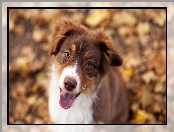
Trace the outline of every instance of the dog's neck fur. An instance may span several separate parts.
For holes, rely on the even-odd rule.
[[[49,100],[50,114],[52,118],[52,121],[56,124],[86,124],[93,123],[93,111],[92,106],[93,108],[93,103],[97,98],[97,91],[92,94],[93,95],[86,94],[82,92],[80,96],[76,99],[72,107],[66,110],[59,106],[59,97],[60,95],[59,88],[55,86],[59,86],[58,79],[57,75],[56,74],[55,66],[53,65],[52,64],[52,69],[50,86],[49,93]],[[96,84],[95,86],[92,87],[96,87]],[[56,114],[59,113],[61,114]]]

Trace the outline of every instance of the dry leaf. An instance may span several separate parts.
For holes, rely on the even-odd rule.
[[[43,9],[41,14],[42,14],[43,19],[48,22],[53,21],[51,20],[55,19],[56,14],[60,12],[60,10],[50,9]]]
[[[165,88],[163,84],[160,82],[158,82],[154,88],[154,92],[157,93],[164,93],[165,92]]]
[[[45,51],[48,52],[49,48],[49,44],[45,43],[47,44],[43,44],[42,48],[44,52]]]
[[[31,105],[36,104],[34,103],[38,100],[37,99],[36,95],[31,95],[33,96],[28,97],[28,101],[27,101],[29,105]]]
[[[43,81],[44,79],[45,81],[46,77],[45,73],[40,72],[42,73],[37,74],[36,79],[39,84],[44,84]]]
[[[155,71],[149,71],[147,72],[142,75],[142,79],[144,82],[149,84],[151,82],[149,81],[156,80],[157,77],[156,76],[154,72]]]
[[[125,63],[124,64],[124,65],[126,69],[130,69],[138,66],[141,64],[141,60],[137,57],[136,57],[130,53],[130,55],[124,57],[124,62],[127,62]]]
[[[125,25],[131,26],[135,25],[136,22],[136,18],[134,17],[132,13],[126,11],[122,11],[122,12],[115,13],[113,17],[112,27],[113,25],[113,27],[117,27]]]
[[[126,69],[122,71],[122,74],[127,77],[131,78],[133,74],[133,69],[129,68],[130,69]]]
[[[163,11],[159,11],[161,12],[155,17],[153,21],[154,21],[154,23],[158,24],[160,26],[164,26],[164,25],[166,22],[166,13],[164,9]]]
[[[23,57],[18,57],[16,60],[16,63],[17,67],[20,67],[18,68],[25,72],[28,71],[28,65],[27,58]]]
[[[108,19],[109,15],[109,11],[107,9],[104,9],[100,10],[92,10],[87,18],[86,17],[85,23],[90,26],[93,27],[94,27],[100,24],[103,20]]]
[[[140,35],[148,34],[150,30],[150,26],[148,22],[143,22],[145,23],[139,23],[137,27],[137,30]]]
[[[35,94],[33,93],[38,93],[40,88],[40,84],[39,83],[35,83],[31,90],[32,93]]]
[[[143,89],[141,95],[141,100],[140,100],[143,108],[145,108],[151,104],[152,104],[152,100],[153,102],[152,97],[153,97],[149,88],[143,87]]]
[[[47,36],[45,32],[42,30],[37,29],[35,30],[34,30],[32,34],[32,38],[37,42],[47,41],[45,40],[47,40]]]
[[[134,124],[144,124],[148,117],[148,113],[147,113],[143,110],[139,110],[141,109],[137,110],[137,112],[135,114],[134,118],[132,120],[131,119],[129,123]]]
[[[118,33],[122,36],[125,36],[129,34],[130,32],[130,28],[126,27],[127,26],[123,26],[118,29]]]
[[[154,104],[153,102],[153,112],[156,113],[160,113],[162,109],[159,103],[155,102]]]
[[[15,25],[14,30],[15,33],[20,36],[23,36],[25,32],[25,28],[24,25]]]
[[[43,62],[38,60],[34,60],[34,61],[29,63],[28,66],[28,70],[31,72],[36,72],[43,69],[44,67],[44,66]]]

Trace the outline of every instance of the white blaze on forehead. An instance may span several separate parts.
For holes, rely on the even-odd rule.
[[[65,90],[64,85],[64,81],[66,77],[69,77],[75,79],[75,80],[77,83],[77,85],[75,89],[74,90],[75,94],[76,93],[80,92],[80,78],[77,72],[77,64],[76,62],[74,66],[69,66],[63,69],[63,70],[60,76],[59,80],[59,84],[60,88]]]

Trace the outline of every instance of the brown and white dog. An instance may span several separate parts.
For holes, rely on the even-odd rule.
[[[49,93],[49,111],[52,121],[57,124],[96,124],[100,123],[107,124],[123,124],[127,122],[128,116],[128,102],[126,92],[125,85],[118,70],[116,66],[120,66],[122,63],[122,59],[118,54],[113,47],[113,42],[111,38],[104,33],[102,29],[95,31],[90,31],[85,27],[77,23],[71,21],[71,20],[66,19],[61,22],[57,24],[53,32],[49,52],[49,54],[53,56],[54,60],[54,64],[52,65],[52,69]],[[81,128],[81,130],[85,129],[87,132],[92,130],[89,126],[86,128]]]

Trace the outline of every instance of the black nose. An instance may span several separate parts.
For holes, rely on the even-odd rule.
[[[71,91],[76,88],[77,83],[74,79],[67,77],[66,77],[64,81],[64,87],[68,90],[66,91]]]

